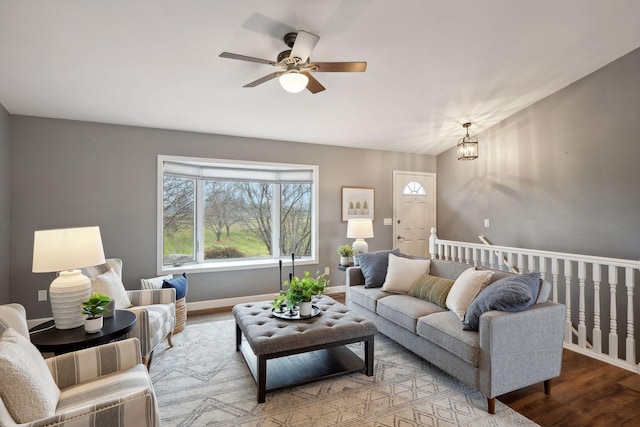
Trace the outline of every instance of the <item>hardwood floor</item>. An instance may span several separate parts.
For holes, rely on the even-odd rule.
[[[542,384],[528,387],[497,397],[500,401],[542,426],[640,426],[640,375],[564,349],[562,371],[560,378],[552,380],[551,396],[545,396]]]
[[[566,426],[570,427],[595,426],[612,427],[616,426],[633,427],[640,427],[640,375],[615,367],[568,350],[564,350],[562,372],[560,377],[552,380],[551,396],[545,395],[542,383],[499,396],[498,400],[542,426]],[[214,313],[189,314],[187,323],[192,324],[233,318],[230,310],[218,310]],[[344,296],[330,295],[337,300],[344,303]]]

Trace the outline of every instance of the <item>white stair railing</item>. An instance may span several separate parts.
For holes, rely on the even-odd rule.
[[[635,289],[640,269],[640,261],[555,252],[466,242],[453,241],[438,239],[436,228],[432,228],[429,243],[429,251],[432,258],[453,260],[475,266],[482,266],[505,270],[505,265],[514,267],[521,273],[540,271],[542,279],[552,283],[552,300],[566,305],[564,347],[571,350],[635,372],[640,374],[640,366],[636,358],[635,319],[639,309],[634,304]],[[577,336],[573,336],[573,322],[577,323]],[[609,322],[602,322],[602,315],[609,315]],[[622,288],[618,296],[618,285]]]

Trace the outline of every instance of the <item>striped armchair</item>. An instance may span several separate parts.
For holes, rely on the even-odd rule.
[[[158,407],[150,377],[141,357],[139,341],[134,338],[44,359],[54,381],[60,390],[60,397],[53,416],[18,425],[11,416],[4,402],[0,398],[0,425],[6,426],[34,427],[38,426],[87,427],[161,426]],[[24,307],[18,304],[0,305],[0,334],[9,327],[24,335],[27,325]]]
[[[176,320],[175,303],[176,305],[175,289],[155,289],[151,290],[140,290],[126,291],[133,306],[127,309],[136,314],[137,319],[133,329],[127,334],[125,338],[134,337],[139,339],[143,361],[148,368],[150,367],[154,349],[166,338],[169,346],[173,348],[172,335]],[[122,279],[122,260],[116,258],[106,259],[106,264],[82,269],[83,274],[88,277],[93,278],[108,271],[111,267],[118,276]]]

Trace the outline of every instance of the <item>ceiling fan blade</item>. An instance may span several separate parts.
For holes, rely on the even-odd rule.
[[[302,30],[299,30],[297,34],[295,42],[291,50],[290,58],[296,57],[300,59],[302,63],[306,62],[311,52],[319,40],[319,36]]]
[[[306,88],[313,94],[320,92],[325,90],[325,87],[316,79],[309,73],[305,71],[301,73],[307,76],[309,80]]]
[[[277,65],[274,61],[257,58],[243,55],[236,54],[228,52],[223,52],[218,56],[224,58],[240,60],[244,61],[260,63],[270,65]]]
[[[271,80],[277,77],[283,73],[285,71],[279,71],[270,74],[259,79],[249,83],[243,86],[244,87],[254,87]]]
[[[310,64],[309,63],[309,67],[316,66],[315,72],[363,72],[366,70],[367,62],[315,62]]]

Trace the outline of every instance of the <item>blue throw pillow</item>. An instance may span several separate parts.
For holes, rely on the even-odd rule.
[[[522,311],[532,305],[536,300],[538,295],[540,284],[540,273],[536,272],[520,275],[509,276],[494,282],[482,290],[473,301],[466,312],[463,324],[463,330],[470,330],[477,331],[479,328],[479,320],[481,315],[486,312],[494,310],[512,312]]]
[[[162,288],[174,288],[176,291],[176,301],[185,297],[188,289],[188,283],[186,273],[184,273],[180,276],[178,276],[171,279],[165,280],[163,282]]]
[[[383,250],[359,255],[359,263],[365,282],[365,288],[378,288],[382,287],[386,277],[388,265],[389,252],[397,256],[401,256],[400,250],[396,248],[393,250]]]

